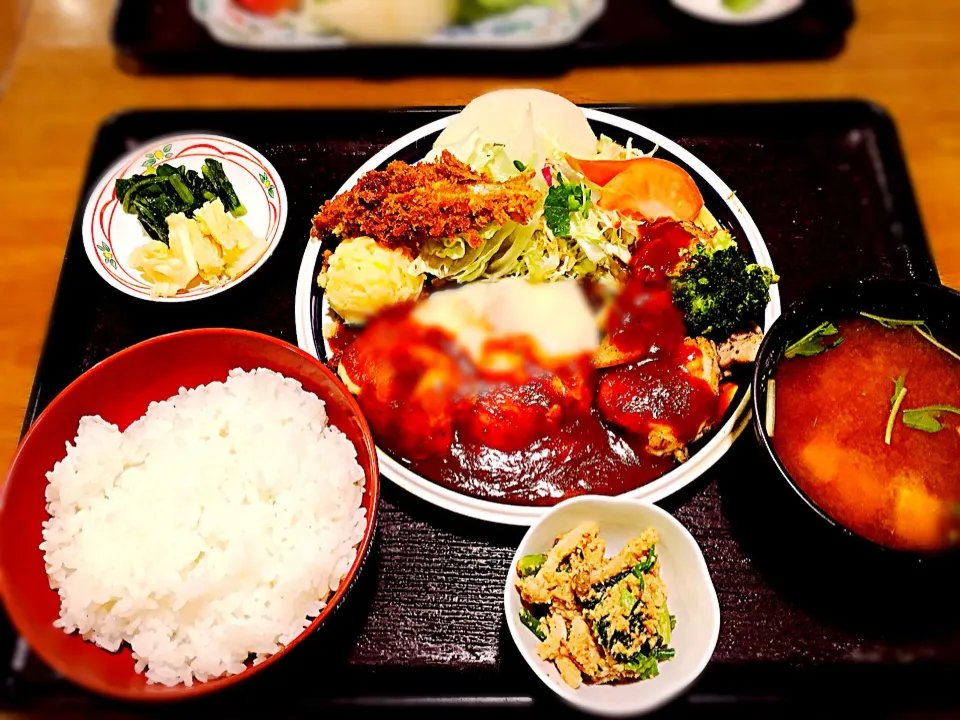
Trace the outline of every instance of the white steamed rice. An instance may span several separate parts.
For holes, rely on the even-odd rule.
[[[47,476],[46,500],[50,519],[43,524],[43,549],[50,583],[61,597],[60,617],[54,624],[114,652],[126,641],[133,650],[137,668],[151,682],[173,685],[242,672],[250,654],[259,662],[295,638],[321,610],[352,564],[365,527],[365,511],[361,506],[364,478],[353,444],[336,428],[328,426],[324,403],[298,383],[270,370],[231,371],[227,380],[185,391],[164,402],[155,403],[123,433],[99,417],[83,417],[75,442]]]

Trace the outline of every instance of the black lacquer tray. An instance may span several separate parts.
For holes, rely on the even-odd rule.
[[[446,75],[555,75],[577,66],[749,61],[824,58],[837,54],[844,46],[846,33],[854,21],[853,0],[807,0],[801,10],[777,20],[755,25],[734,26],[702,21],[674,8],[669,0],[607,0],[606,13],[573,43],[552,49],[486,50],[402,48],[392,49],[245,49],[220,44],[191,16],[186,0],[120,0],[115,20],[112,39],[124,67],[132,72],[221,73],[264,75],[354,75],[369,76],[415,74]]]
[[[297,273],[314,212],[366,158],[402,134],[453,110],[431,108],[388,111],[133,111],[108,120],[96,138],[24,427],[73,379],[104,357],[151,336],[200,326],[236,326],[296,342],[293,307]],[[769,489],[779,480],[765,465],[749,431],[713,469],[682,493],[662,503],[687,525],[702,547],[720,599],[723,626],[713,660],[693,691],[664,711],[667,715],[714,715],[728,711],[759,716],[851,712],[887,715],[898,708],[955,703],[951,680],[960,668],[960,626],[949,584],[893,569],[871,568],[815,545],[790,523],[790,506]],[[383,712],[415,707],[423,714],[566,712],[525,666],[504,630],[501,586],[522,530],[467,520],[428,505],[385,481],[377,546],[336,620],[278,665],[234,689],[196,703],[157,711],[204,715],[268,708],[294,714]],[[651,127],[693,152],[736,190],[764,235],[779,273],[784,304],[841,277],[886,276],[938,282],[892,121],[882,110],[865,102],[847,102],[601,108]],[[290,203],[288,225],[276,252],[257,273],[232,291],[191,304],[153,304],[121,294],[97,277],[81,247],[80,219],[87,193],[106,167],[132,146],[157,135],[195,130],[233,136],[252,145],[269,159],[285,181]],[[131,711],[83,693],[52,674],[0,617],[5,682],[2,705],[55,714],[82,712],[102,717]]]

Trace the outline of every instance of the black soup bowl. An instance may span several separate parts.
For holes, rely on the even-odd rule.
[[[827,286],[794,303],[786,309],[768,331],[758,352],[754,370],[752,398],[753,426],[763,454],[772,466],[774,475],[782,478],[784,491],[777,494],[785,498],[785,506],[800,506],[789,509],[800,518],[804,532],[810,531],[820,540],[859,559],[882,563],[938,565],[942,562],[953,564],[960,560],[960,551],[957,547],[936,551],[894,549],[858,535],[832,517],[803,490],[782,462],[766,429],[766,409],[769,379],[774,377],[787,347],[827,320],[836,323],[851,319],[864,312],[887,318],[923,318],[937,340],[955,350],[960,346],[960,293],[946,287],[911,280],[865,279]]]

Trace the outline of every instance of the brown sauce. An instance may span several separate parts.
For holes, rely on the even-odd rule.
[[[585,493],[618,494],[640,486],[663,474],[674,464],[672,460],[652,457],[643,450],[644,438],[626,439],[604,425],[592,405],[596,378],[587,356],[545,368],[525,341],[489,343],[484,352],[515,359],[513,365],[501,362],[496,373],[480,371],[443,331],[420,326],[409,317],[409,306],[390,310],[373,321],[344,351],[341,358],[346,373],[365,390],[356,396],[380,447],[416,472],[454,490],[486,499],[526,504],[553,504],[559,499]]]
[[[719,413],[719,398],[704,380],[684,371],[676,360],[668,357],[618,367],[604,373],[598,395],[598,405],[608,415],[615,413],[620,426],[633,433],[647,434],[658,425],[668,425],[679,442],[688,443],[697,436],[703,423],[715,420]]]
[[[357,397],[379,447],[419,474],[452,489],[478,498],[520,504],[549,505],[567,497],[588,493],[612,495],[633,490],[663,475],[676,464],[672,457],[656,457],[647,452],[647,433],[655,423],[667,424],[683,443],[695,437],[703,423],[717,419],[721,402],[704,381],[681,370],[694,350],[681,346],[686,335],[682,313],[673,305],[668,276],[694,238],[676,223],[664,222],[648,227],[631,262],[630,277],[611,309],[607,325],[612,343],[639,361],[611,370],[595,371],[586,355],[557,365],[539,359],[532,344],[520,338],[489,342],[484,348],[483,371],[442,331],[422,327],[409,317],[411,305],[394,308],[378,316],[359,335],[344,325],[331,341],[331,366],[341,363],[349,376],[364,389]],[[606,389],[606,405],[596,402],[598,384]]]
[[[594,412],[539,438],[523,449],[506,452],[483,445],[455,441],[448,456],[405,462],[414,471],[456,491],[487,500],[532,505],[552,505],[565,498],[586,494],[617,495],[640,487],[663,475],[676,464],[672,459],[654,457],[644,452],[645,439],[625,436],[607,427]]]
[[[328,363],[335,368],[339,365],[340,359],[346,348],[356,340],[363,331],[363,327],[345,325],[343,322],[338,322],[337,328],[333,336],[326,339],[330,348],[330,354],[328,358]]]
[[[776,420],[773,444],[783,464],[810,498],[829,515],[861,536],[894,548],[932,550],[944,548],[957,540],[957,509],[960,502],[960,416],[943,414],[940,419],[945,428],[933,434],[905,427],[898,412],[889,447],[884,440],[894,386],[893,380],[904,372],[907,391],[900,410],[939,404],[960,406],[960,363],[908,328],[892,330],[864,318],[836,323],[844,342],[836,348],[813,357],[783,360],[776,373]]]

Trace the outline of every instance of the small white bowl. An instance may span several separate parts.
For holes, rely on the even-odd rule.
[[[678,9],[704,21],[733,25],[747,25],[771,22],[797,11],[803,6],[805,0],[766,0],[750,10],[743,12],[735,12],[725,7],[722,0],[671,0],[672,4]]]
[[[638,500],[584,495],[559,504],[528,529],[514,557],[505,583],[504,602],[507,625],[515,644],[534,673],[566,703],[586,713],[609,717],[635,716],[655,710],[681,694],[699,677],[712,656],[718,639],[720,624],[719,602],[702,553],[693,537],[672,515],[657,506]],[[661,575],[667,587],[669,608],[677,621],[669,644],[677,651],[674,658],[659,664],[660,675],[649,680],[613,685],[583,685],[576,691],[565,684],[553,663],[541,660],[535,651],[539,641],[519,620],[522,603],[515,585],[517,563],[524,555],[549,552],[556,538],[583,522],[592,520],[598,524],[610,554],[616,553],[630,539],[651,526],[658,532],[657,554],[661,561]]]
[[[84,248],[94,270],[111,286],[128,295],[153,302],[182,303],[216,295],[234,287],[257,271],[270,257],[282,236],[287,217],[288,202],[282,180],[270,162],[252,147],[231,138],[206,134],[192,133],[158,138],[129,152],[103,175],[88,198],[82,228]],[[244,273],[219,285],[198,285],[171,297],[153,297],[149,283],[127,262],[133,249],[149,240],[135,215],[124,212],[114,190],[116,180],[142,173],[147,169],[168,163],[199,171],[207,157],[221,161],[227,176],[248,212],[241,219],[257,237],[265,238],[266,247],[258,261]]]

